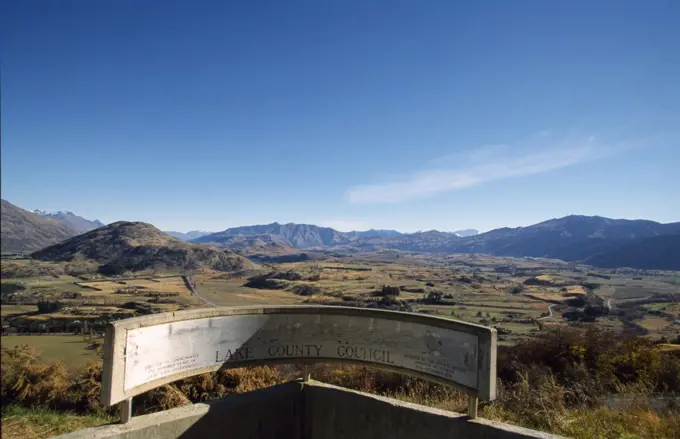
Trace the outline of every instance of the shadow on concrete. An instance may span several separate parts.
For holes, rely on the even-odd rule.
[[[230,396],[222,400],[191,405],[157,413],[135,417],[128,423],[93,428],[61,436],[57,439],[198,439],[202,438],[271,439],[380,439],[449,438],[513,439],[530,438],[560,438],[553,435],[482,419],[471,420],[468,416],[350,390],[313,381],[306,382],[296,381],[253,392]]]

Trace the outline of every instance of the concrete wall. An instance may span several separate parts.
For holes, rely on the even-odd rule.
[[[316,382],[306,386],[303,393],[305,422],[303,439],[353,439],[448,438],[512,439],[529,438],[560,438],[552,435],[496,422],[480,419],[471,420],[465,415],[408,403],[392,399],[354,391]]]
[[[249,438],[268,439],[301,438],[302,404],[302,384],[297,381],[261,390],[233,396],[218,401],[196,404],[147,415],[133,417],[129,423],[110,425],[83,430],[60,436],[59,439],[181,439],[226,438],[244,439]]]
[[[197,439],[201,438],[274,439],[386,439],[439,437],[450,439],[458,438],[503,439],[538,438],[555,439],[560,437],[482,419],[471,420],[465,415],[430,408],[311,381],[307,383],[293,382],[258,391],[232,396],[216,402],[197,404],[153,414],[135,417],[126,425],[110,425],[81,431],[61,436],[57,439]]]

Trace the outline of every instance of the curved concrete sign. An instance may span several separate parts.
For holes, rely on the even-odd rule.
[[[109,326],[106,333],[102,401],[105,405],[112,405],[172,381],[220,369],[265,364],[335,362],[375,366],[455,386],[483,400],[495,400],[496,360],[496,333],[494,329],[447,319],[410,313],[354,308],[318,306],[266,306],[262,307],[233,307],[200,309],[152,315],[118,321]]]

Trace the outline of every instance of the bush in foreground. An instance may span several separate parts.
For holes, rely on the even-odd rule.
[[[616,393],[635,394],[650,398],[653,392],[680,393],[680,352],[664,351],[645,338],[624,338],[619,334],[597,331],[560,330],[500,351],[498,363],[498,400],[480,405],[481,416],[528,427],[579,438],[606,437],[640,437],[671,438],[680,428],[680,412],[677,408],[663,413],[655,413],[644,408],[616,411],[602,406],[599,398]],[[48,408],[110,417],[116,409],[100,407],[99,400],[101,381],[101,364],[91,363],[70,377],[62,363],[42,364],[28,348],[2,349],[2,400],[15,406]],[[133,406],[136,414],[147,413],[271,386],[300,376],[301,368],[296,366],[278,366],[235,369],[206,374],[178,381],[136,397]],[[375,369],[355,366],[341,367],[323,364],[312,367],[312,378],[332,384],[453,411],[465,411],[467,402],[465,394],[451,388],[415,378]]]

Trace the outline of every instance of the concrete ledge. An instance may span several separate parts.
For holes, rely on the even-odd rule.
[[[156,413],[134,417],[126,424],[114,424],[82,430],[60,436],[59,439],[160,439],[179,438],[183,439],[196,438],[298,438],[300,434],[302,416],[300,404],[303,387],[300,382],[291,382],[269,388],[237,395],[230,396],[225,399],[190,405]]]
[[[212,438],[259,439],[392,439],[431,438],[532,439],[558,439],[562,437],[483,419],[470,420],[469,416],[351,390],[314,381],[304,383],[296,381],[253,392],[231,396],[221,400],[191,405],[157,413],[132,418],[128,424],[117,424],[88,429],[60,436],[57,439],[184,439]]]
[[[384,438],[395,439],[440,437],[453,438],[513,439],[525,438],[558,439],[563,437],[480,418],[472,420],[466,415],[351,390],[314,381],[305,384],[303,393],[305,412],[305,438],[316,439],[343,439]]]

